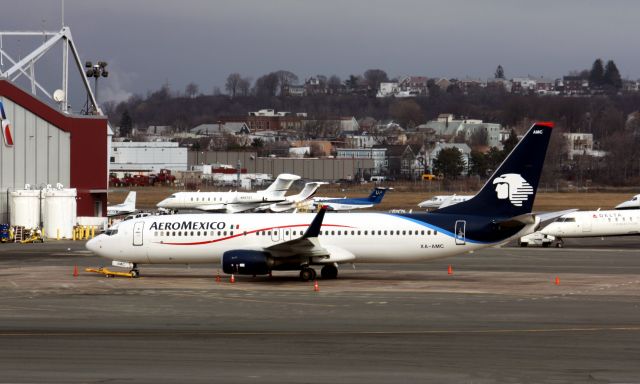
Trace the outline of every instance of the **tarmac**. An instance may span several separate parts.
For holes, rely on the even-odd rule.
[[[179,266],[140,266],[141,278],[111,278],[84,272],[85,267],[109,266],[110,262],[85,250],[83,242],[53,241],[42,244],[0,244],[0,383],[148,382],[373,383],[640,383],[640,237],[566,240],[564,249],[496,247],[439,261],[411,264],[362,264],[342,266],[338,280],[318,280],[320,292],[315,292],[312,283],[300,283],[295,272],[281,272],[269,277],[238,276],[233,285],[224,274],[216,283],[219,265]],[[79,277],[73,277],[74,266],[79,267]],[[450,264],[454,273],[446,273]]]

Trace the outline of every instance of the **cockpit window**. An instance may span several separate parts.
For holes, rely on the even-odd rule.
[[[113,236],[113,235],[117,234],[118,231],[117,228],[115,229],[108,229],[105,231],[105,235],[109,236]]]
[[[176,198],[176,194],[173,194],[169,197],[172,198]]]

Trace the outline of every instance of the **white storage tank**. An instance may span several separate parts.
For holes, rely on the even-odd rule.
[[[42,191],[44,202],[43,218],[44,224],[44,232],[46,237],[51,238],[62,238],[71,239],[73,235],[73,229],[76,224],[77,216],[77,205],[76,201],[77,191],[75,188],[69,189],[65,189],[62,185],[58,184],[56,189],[45,189]]]
[[[26,189],[13,191],[9,193],[9,206],[10,216],[9,220],[11,226],[21,226],[30,229],[38,228],[40,225],[40,212],[41,207],[40,202],[40,190],[31,190],[28,185],[24,188]]]

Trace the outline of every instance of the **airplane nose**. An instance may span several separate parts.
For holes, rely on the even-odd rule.
[[[161,201],[155,205],[159,208],[166,208],[166,205],[167,199],[165,199]]]
[[[101,244],[102,240],[101,241],[100,236],[94,238],[89,240],[86,244],[85,247],[90,251],[97,254],[101,248]]]

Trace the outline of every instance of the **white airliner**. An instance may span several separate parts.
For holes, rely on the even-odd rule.
[[[110,217],[130,214],[136,211],[135,205],[136,205],[136,191],[130,191],[127,196],[123,203],[109,206],[107,206],[107,216]]]
[[[304,205],[306,201],[310,201],[317,190],[321,185],[328,184],[327,182],[307,182],[304,187],[299,193],[294,195],[286,196],[284,201],[272,204],[267,207],[262,207],[259,209],[268,209],[273,212],[286,212],[295,210],[299,205]]]
[[[640,209],[640,195],[636,195],[631,198],[631,199],[626,201],[619,204],[615,207],[616,210],[629,209]]]
[[[138,264],[180,264],[220,262],[226,274],[262,275],[281,270],[300,270],[300,279],[306,281],[315,278],[316,273],[312,266],[321,266],[322,278],[337,278],[339,264],[361,262],[410,262],[447,257],[495,245],[534,231],[541,220],[531,211],[553,125],[553,123],[535,123],[475,197],[467,201],[431,212],[407,214],[375,213],[326,213],[326,207],[316,214],[290,213],[228,215],[222,214],[185,214],[148,217],[121,222],[88,242],[87,248],[98,255],[114,260],[114,265],[130,268],[134,276],[139,275]]]
[[[544,234],[554,236],[557,241],[556,246],[561,247],[563,246],[562,238],[573,238],[596,237],[615,236],[636,235],[640,234],[640,209],[617,210],[579,211],[567,214],[562,216],[539,231]]]
[[[419,207],[429,209],[433,209],[442,208],[451,205],[459,203],[471,199],[474,195],[458,195],[454,194],[452,195],[440,195],[434,196],[430,199],[423,201],[418,204]]]
[[[236,191],[222,192],[178,192],[163,200],[157,204],[158,208],[177,210],[191,209],[212,212],[219,212],[234,213],[247,211],[259,208],[262,206],[267,206],[273,203],[285,201],[285,194],[295,180],[301,179],[300,177],[292,174],[280,174],[272,184],[267,189],[254,192],[240,192]]]

